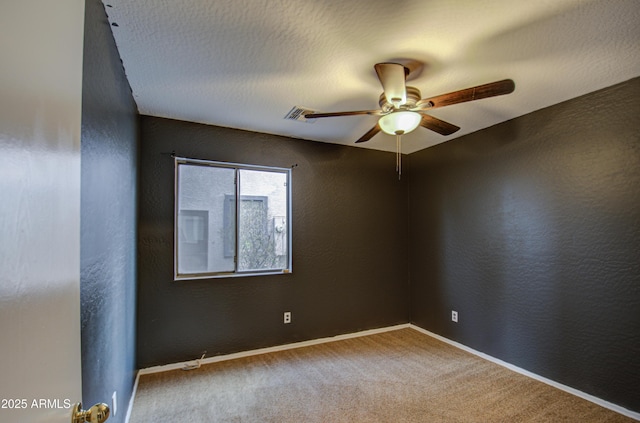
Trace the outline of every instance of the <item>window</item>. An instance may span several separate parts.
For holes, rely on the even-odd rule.
[[[175,176],[176,180],[174,276],[176,280],[229,276],[282,273],[291,272],[290,169],[235,164],[180,158],[175,158]]]

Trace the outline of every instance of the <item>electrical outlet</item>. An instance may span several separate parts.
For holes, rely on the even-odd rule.
[[[284,323],[287,324],[291,323],[291,312],[284,312]]]
[[[457,323],[458,321],[458,312],[453,310],[452,309],[451,315],[451,319],[452,321]]]

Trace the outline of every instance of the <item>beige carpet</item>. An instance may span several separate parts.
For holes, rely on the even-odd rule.
[[[402,329],[390,332],[205,365],[199,369],[190,371],[179,370],[141,376],[129,423],[226,422],[350,422],[630,422],[634,420],[514,372],[448,345],[412,329]]]

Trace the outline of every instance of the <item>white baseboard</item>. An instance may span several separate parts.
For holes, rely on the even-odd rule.
[[[431,332],[412,324],[402,324],[388,327],[369,330],[330,337],[311,340],[271,347],[193,360],[192,361],[170,364],[140,369],[137,374],[132,395],[127,412],[125,423],[129,422],[131,411],[137,390],[139,379],[141,375],[151,374],[180,369],[196,368],[202,365],[280,351],[327,343],[408,328],[412,329],[482,358],[523,375],[542,382],[556,388],[636,420],[640,421],[640,414],[581,391],[559,383],[518,367],[449,339]]]
[[[640,421],[640,414],[581,391],[562,384],[531,372],[501,360],[436,334],[412,324],[408,327],[460,349],[513,371],[541,382],[606,408],[636,420]]]
[[[124,421],[125,423],[129,423],[129,422],[131,415],[132,409],[137,391],[138,385],[139,384],[140,372],[136,372],[136,376],[134,384],[129,402],[126,415]]]
[[[202,365],[257,355],[287,350],[309,346],[332,342],[387,332],[410,327],[409,323],[393,326],[369,330],[323,338],[264,348],[224,355],[192,360],[192,361],[150,367],[139,370],[138,374],[143,375],[181,369],[196,368]]]

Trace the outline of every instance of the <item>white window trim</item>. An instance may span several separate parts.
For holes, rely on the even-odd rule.
[[[206,160],[189,158],[174,156],[174,198],[173,255],[174,281],[178,281],[237,277],[258,276],[288,274],[292,273],[292,207],[291,194],[292,190],[291,175],[291,169],[276,167]],[[282,269],[258,271],[254,270],[250,271],[241,271],[237,270],[237,261],[235,266],[236,270],[229,272],[212,272],[192,274],[178,274],[178,215],[179,211],[178,206],[178,189],[179,185],[178,176],[178,168],[180,164],[191,164],[216,167],[231,168],[236,170],[236,179],[240,169],[247,170],[253,170],[277,172],[286,174],[287,194],[287,220],[286,224],[287,228],[287,265]],[[240,198],[240,185],[236,182],[236,198]],[[236,240],[237,238],[237,218],[236,220]]]

